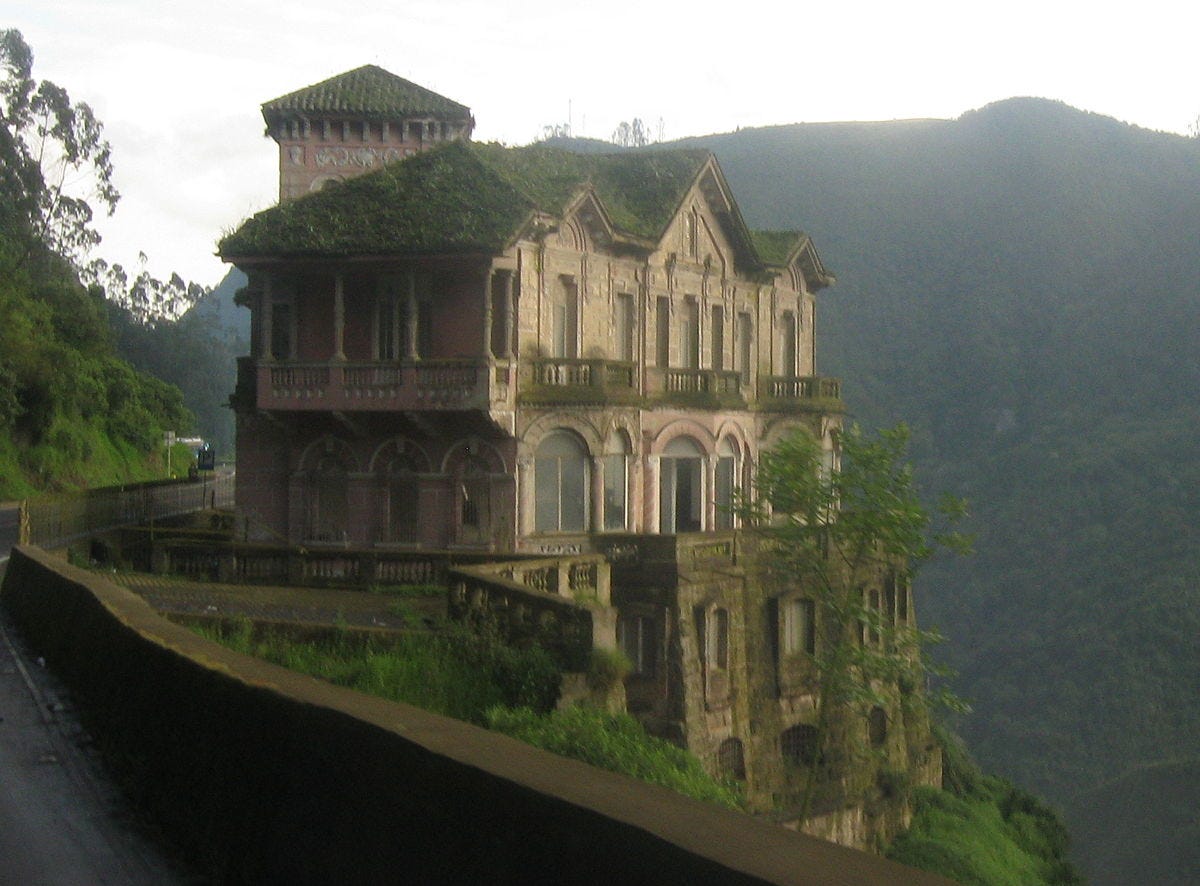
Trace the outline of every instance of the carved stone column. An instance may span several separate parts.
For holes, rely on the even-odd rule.
[[[514,281],[515,271],[506,271],[502,273],[503,285],[504,321],[504,342],[501,356],[505,359],[511,360],[514,356],[513,345],[515,322]]]
[[[532,454],[518,456],[517,463],[518,532],[519,536],[518,542],[523,541],[536,531],[535,511],[536,507],[535,488],[535,460]]]
[[[345,307],[344,302],[344,274],[338,271],[335,275],[334,288],[334,351],[333,360],[340,362],[345,361],[344,344]]]
[[[418,335],[419,323],[415,276],[414,272],[409,272],[407,276],[407,289],[405,297],[405,340],[404,355],[406,360],[414,361],[419,358],[418,345]]]
[[[596,532],[603,531],[605,516],[604,498],[605,480],[605,469],[603,456],[592,456],[591,461],[591,531]]]
[[[650,455],[646,457],[645,481],[643,488],[643,499],[645,518],[645,524],[643,531],[650,534],[657,534],[661,533],[660,518],[660,483],[661,457],[656,455]]]
[[[273,361],[274,357],[272,352],[273,324],[273,292],[271,275],[266,274],[259,295],[260,315],[261,319],[260,326],[259,357],[261,361],[268,362]]]
[[[492,293],[493,271],[489,265],[484,274],[483,297],[483,355],[486,360],[492,357],[493,298]]]

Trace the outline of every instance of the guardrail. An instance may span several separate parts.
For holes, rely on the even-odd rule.
[[[43,548],[63,547],[92,534],[139,523],[148,524],[156,520],[209,508],[233,508],[235,477],[230,473],[194,480],[168,480],[108,487],[27,499],[20,506],[20,543],[37,545]]]

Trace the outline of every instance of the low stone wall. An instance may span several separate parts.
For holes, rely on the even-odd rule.
[[[31,547],[14,550],[0,597],[31,645],[70,686],[90,728],[137,801],[190,857],[223,882],[686,883],[920,884],[946,881],[547,753],[473,726],[326,684],[221,648],[157,616],[144,601],[124,589]]]

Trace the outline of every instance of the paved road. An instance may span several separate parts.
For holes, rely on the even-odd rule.
[[[179,869],[143,836],[90,746],[91,742],[70,708],[69,698],[47,670],[23,648],[20,637],[0,607],[0,886],[79,886],[83,884],[178,884],[202,882]],[[0,550],[0,558],[6,561],[11,541]]]

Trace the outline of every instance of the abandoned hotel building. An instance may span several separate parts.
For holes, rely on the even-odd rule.
[[[633,665],[624,687],[627,707],[649,730],[693,750],[714,773],[742,780],[751,809],[787,810],[821,749],[814,748],[812,674],[802,664],[819,635],[804,590],[759,588],[739,560],[735,498],[764,448],[800,427],[813,434],[833,462],[842,410],[838,381],[816,374],[814,296],[833,281],[804,233],[749,230],[714,155],[706,151],[658,150],[579,154],[540,145],[512,148],[472,142],[469,109],[370,65],[268,102],[261,110],[279,150],[280,201],[221,240],[220,254],[250,277],[239,298],[252,312],[252,354],[241,360],[237,393],[237,505],[258,535],[316,548],[331,545],[392,551],[434,550],[599,562],[610,581],[595,636],[622,649]],[[941,767],[924,719],[906,714],[899,700],[862,721],[872,758],[918,782],[937,778]],[[855,845],[886,829],[859,791],[858,801],[825,804],[814,830]],[[891,618],[912,619],[909,591],[888,594]]]

